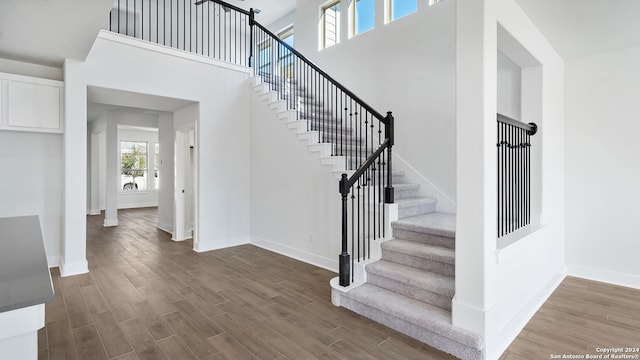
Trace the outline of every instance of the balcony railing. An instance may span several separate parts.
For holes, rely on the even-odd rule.
[[[103,26],[107,30],[162,45],[243,66],[248,66],[250,44],[249,39],[249,25],[248,12],[228,4],[224,5],[211,1],[207,1],[200,4],[195,3],[191,0],[116,0]]]
[[[498,138],[497,149],[497,162],[498,166],[497,181],[498,190],[497,205],[498,212],[497,221],[497,232],[499,238],[511,233],[530,224],[531,220],[531,146],[530,137],[537,133],[537,127],[535,123],[526,124],[497,113],[497,134]]]

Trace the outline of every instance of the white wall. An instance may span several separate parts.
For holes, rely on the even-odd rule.
[[[159,182],[160,190],[158,193],[158,204],[157,221],[156,226],[165,231],[171,233],[173,232],[174,196],[174,128],[173,113],[160,113],[158,123],[159,130],[158,135],[160,147]]]
[[[566,229],[567,243],[566,255],[569,274],[622,285],[640,288],[640,242],[640,236],[638,203],[640,203],[640,143],[637,138],[640,128],[639,118],[640,110],[640,46],[571,60],[566,63],[566,114],[567,122],[566,143],[567,225]]]
[[[455,1],[444,1],[430,7],[426,6],[426,1],[421,1],[418,12],[385,25],[381,9],[383,0],[376,0],[376,28],[347,40],[347,32],[343,31],[342,42],[318,52],[318,38],[319,8],[324,1],[301,1],[297,2],[295,31],[296,47],[304,55],[319,64],[321,68],[382,114],[392,110],[395,117],[395,153],[417,171],[416,181],[422,179],[423,193],[437,197],[442,205],[449,204],[448,210],[455,211],[456,188],[455,107],[455,32]],[[347,1],[343,1],[343,14],[346,14]],[[348,25],[343,20],[343,30]]]
[[[200,156],[199,173],[200,181],[208,184],[200,189],[199,216],[207,221],[202,221],[198,233],[201,238],[196,250],[204,251],[248,242],[249,236],[249,129],[249,108],[246,103],[248,94],[243,84],[249,76],[246,69],[172,51],[164,47],[148,44],[132,39],[122,39],[118,36],[101,33],[86,61],[82,63],[68,61],[65,68],[65,95],[66,101],[65,132],[65,147],[69,149],[75,146],[86,149],[86,100],[87,86],[92,86],[194,101],[200,104],[199,132]],[[77,192],[66,197],[66,207],[65,228],[68,232],[75,231],[76,235],[68,238],[62,250],[74,255],[69,261],[80,264],[86,263],[85,244],[86,175],[82,173],[76,181],[69,180],[74,173],[71,169],[71,164],[86,164],[86,152],[78,156],[67,156],[66,182],[65,191],[77,185]]]
[[[498,52],[497,57],[497,112],[501,114],[517,120],[521,120],[521,68],[509,58],[500,52]]]
[[[564,277],[564,126],[564,65],[562,60],[514,0],[457,0],[458,87],[457,92],[457,170],[458,204],[456,242],[456,292],[453,303],[453,324],[485,335],[487,359],[497,358]],[[540,86],[540,95],[528,94],[532,99],[527,100],[527,121],[537,110],[540,115],[537,122],[540,126],[538,150],[541,158],[540,193],[532,195],[541,197],[542,223],[518,241],[502,249],[497,248],[496,233],[496,144],[497,76],[498,23],[543,66],[532,69],[531,75],[538,75],[537,83],[530,78],[532,86]]]
[[[338,191],[338,182],[331,172],[332,167],[322,165],[317,154],[309,151],[306,144],[298,140],[294,133],[260,100],[252,96],[251,149],[251,243],[337,272],[340,249],[341,224],[340,195]]]
[[[61,190],[63,182],[62,135],[56,134],[33,133],[0,131],[0,168],[2,172],[0,179],[0,217],[6,217],[35,215],[39,216],[47,258],[51,268],[59,264],[61,235],[62,212],[62,199]]]

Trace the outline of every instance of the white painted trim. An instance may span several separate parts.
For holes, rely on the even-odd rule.
[[[89,215],[93,216],[94,215],[99,215],[101,214],[101,210],[97,209],[92,209],[89,211]]]
[[[499,331],[496,337],[497,343],[496,352],[492,354],[488,354],[487,359],[498,359],[502,354],[521,332],[530,320],[566,277],[566,268],[563,267],[557,271],[555,275],[524,304],[520,308],[507,322]]]
[[[200,253],[208,251],[216,250],[236,246],[250,244],[250,239],[248,236],[246,237],[225,238],[223,244],[220,246],[214,246],[207,248],[203,248],[200,243],[198,247],[194,246],[193,251]]]
[[[98,38],[144,49],[189,60],[203,63],[231,70],[243,73],[250,74],[252,68],[237,65],[206,57],[170,47],[145,41],[125,35],[115,33],[105,30],[101,30],[98,35]]]
[[[60,256],[47,256],[47,261],[49,269],[50,268],[59,267],[60,265]]]
[[[60,267],[59,265],[61,276],[64,277],[82,274],[89,272],[88,267],[88,263],[86,259],[83,261],[69,264],[65,264],[64,259],[61,258],[60,261]]]
[[[567,274],[570,276],[616,285],[638,289],[640,289],[640,275],[624,273],[578,265],[567,265]]]
[[[273,252],[304,262],[320,267],[336,273],[339,266],[336,254],[336,259],[330,259],[287,246],[258,237],[252,236],[250,239],[250,243],[254,245]]]
[[[161,230],[171,234],[173,233],[173,225],[168,224],[158,221],[156,223],[156,227]]]
[[[186,240],[193,239],[193,231],[191,230],[187,230],[189,231],[185,231],[183,235],[180,239],[176,239],[175,236],[172,235],[171,240],[177,242],[185,241]]]
[[[456,213],[457,206],[456,201],[451,198],[438,187],[405,160],[394,152],[393,156],[394,158],[393,169],[405,171],[405,175],[408,181],[408,182],[417,183],[421,186],[421,192],[423,192],[427,195],[436,198],[438,211],[449,213]]]
[[[156,200],[155,202],[141,203],[137,203],[121,205],[118,206],[118,209],[122,209],[141,208],[152,207],[156,207],[158,206],[158,202]]]
[[[105,219],[103,225],[105,227],[111,227],[118,226],[118,219]]]

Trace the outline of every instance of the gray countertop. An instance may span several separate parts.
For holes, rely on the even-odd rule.
[[[49,302],[54,300],[54,293],[41,231],[38,216],[27,216],[23,217],[0,218],[0,312],[14,310],[30,306]]]

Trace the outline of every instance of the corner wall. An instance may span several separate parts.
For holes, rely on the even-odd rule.
[[[514,0],[457,0],[458,85],[457,90],[457,171],[458,202],[456,244],[456,292],[453,303],[453,324],[484,335],[487,359],[498,358],[564,277],[565,273],[564,248],[565,244],[564,193],[564,65],[562,60]],[[541,164],[541,225],[516,242],[502,249],[498,249],[496,239],[496,150],[497,72],[498,24],[543,65],[537,73],[542,95],[537,106],[541,114],[538,120]],[[527,113],[535,112],[528,108]]]
[[[640,46],[566,61],[566,117],[567,121],[566,144],[567,224],[566,231],[567,241],[566,245],[568,272],[572,275],[640,289],[640,262],[637,257],[640,252],[640,236],[638,204],[640,200],[640,163],[638,159],[640,152],[640,143],[637,138],[640,131],[639,113],[640,85]]]

